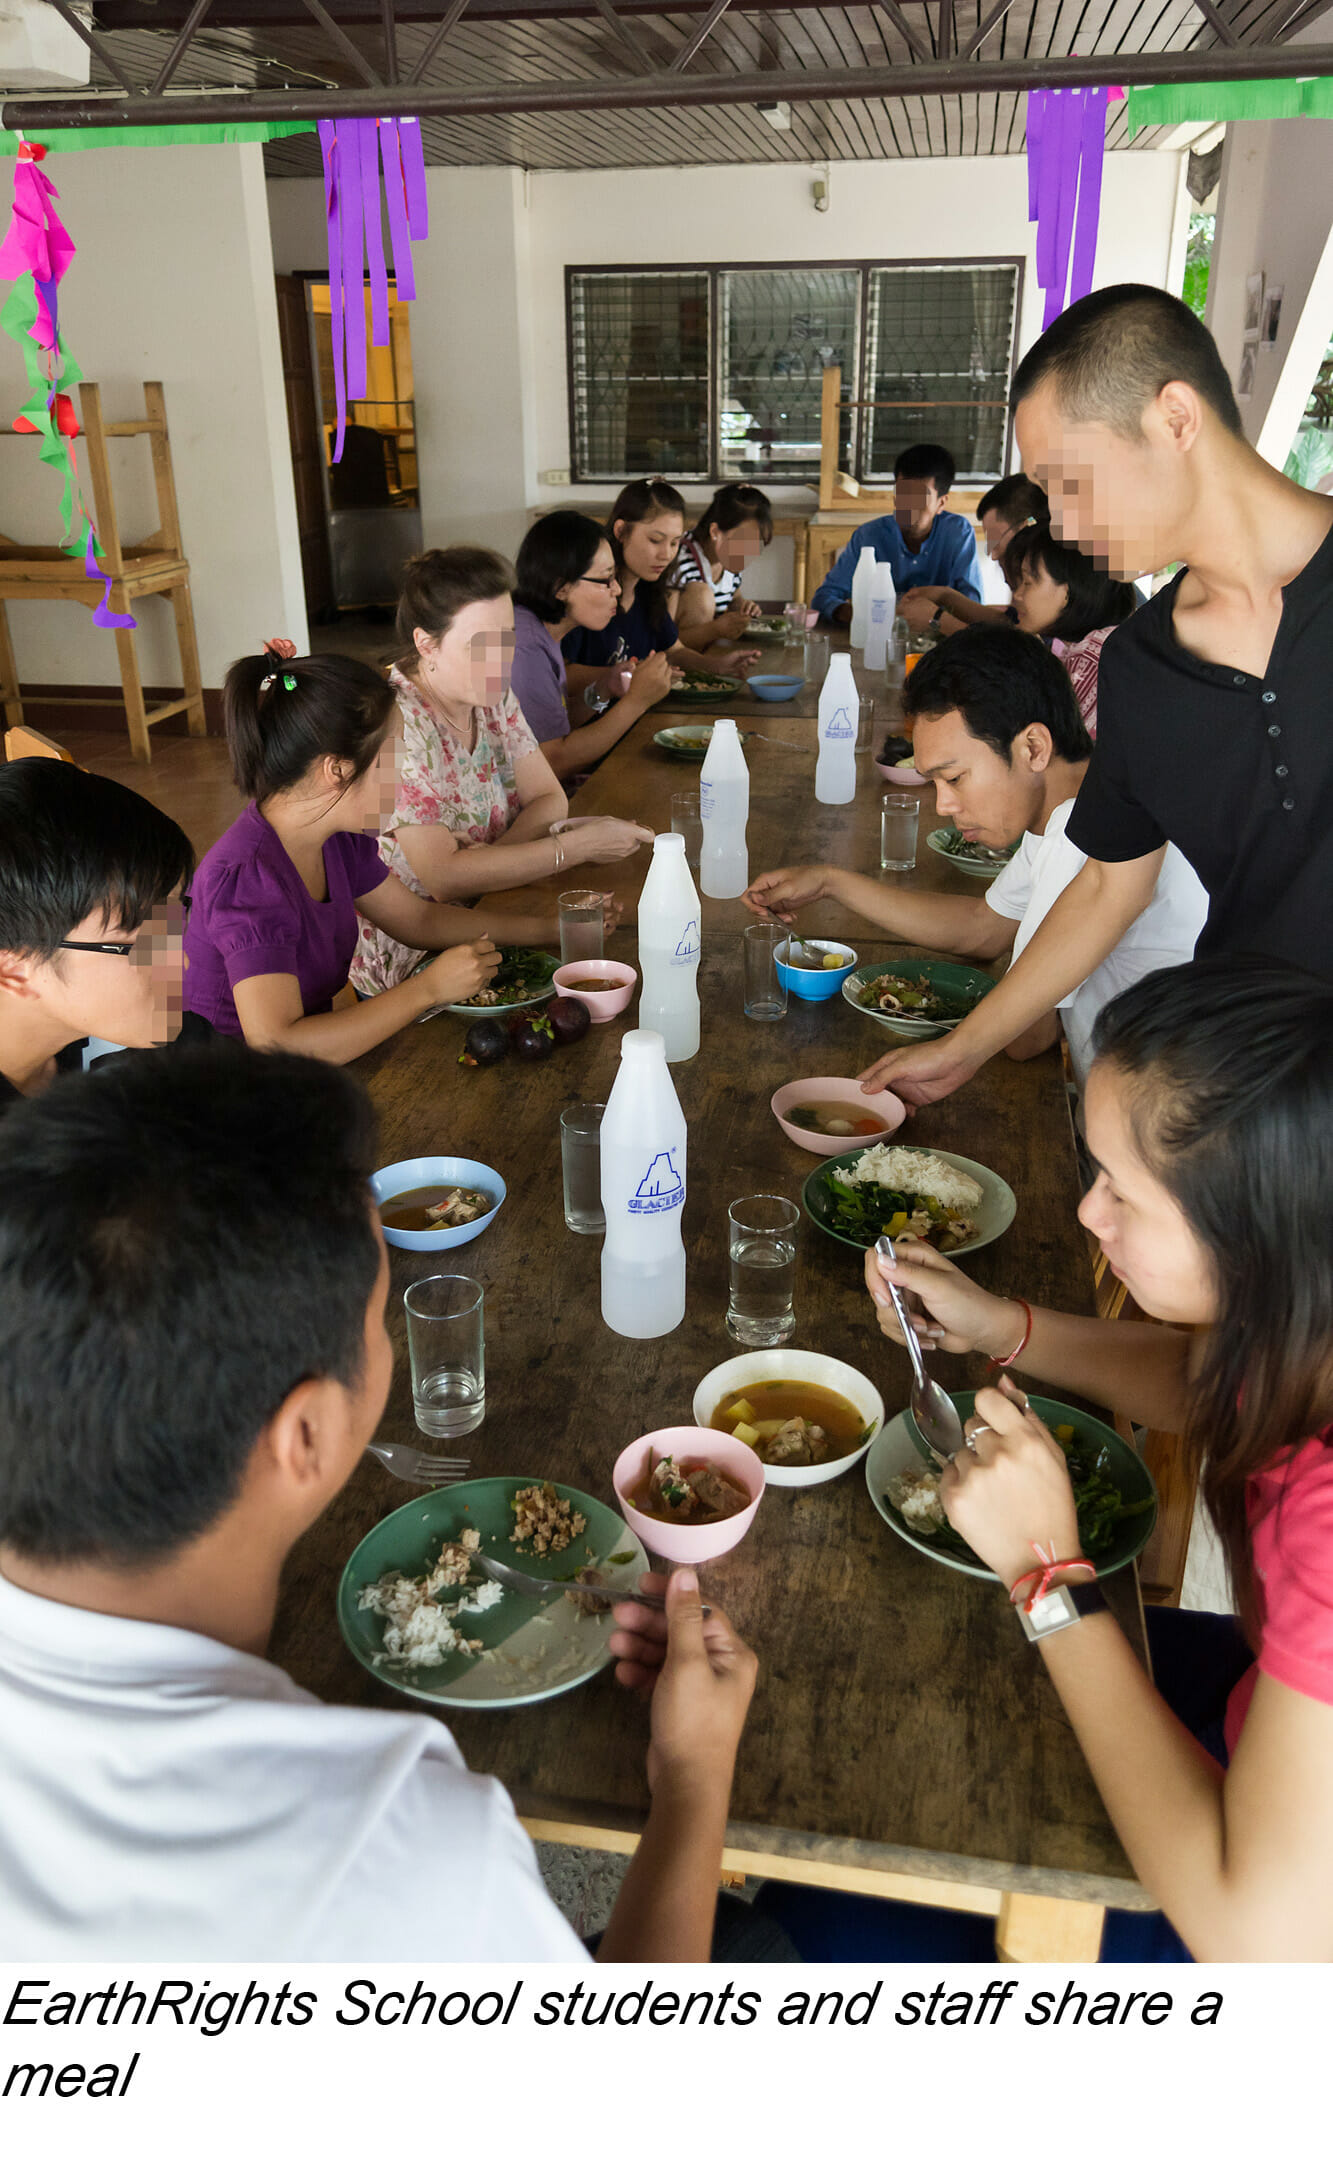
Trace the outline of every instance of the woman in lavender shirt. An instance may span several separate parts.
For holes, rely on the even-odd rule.
[[[418,897],[383,866],[374,835],[395,794],[394,691],[372,667],[340,655],[296,658],[284,640],[231,666],[224,688],[224,718],[236,783],[251,803],[201,861],[193,884],[184,1005],[219,1031],[260,1047],[287,1048],[341,1064],[366,1052],[437,1005],[471,997],[489,981],[500,956],[492,940],[533,944],[547,935],[547,922],[533,917],[482,914]],[[407,946],[440,953],[415,978],[381,995],[334,1010],[333,999],[344,989],[357,942],[358,916]]]

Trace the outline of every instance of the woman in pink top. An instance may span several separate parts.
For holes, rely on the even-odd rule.
[[[939,1492],[952,1525],[996,1573],[1015,1608],[997,1596],[995,1634],[1022,1655],[1022,1625],[1043,1574],[1058,1589],[1040,1651],[1135,1871],[1198,1960],[1325,1960],[1333,1957],[1333,989],[1295,967],[1216,958],[1152,974],[1104,1010],[1085,1100],[1087,1140],[1100,1171],[1079,1215],[1150,1320],[1138,1323],[1069,1317],[990,1295],[923,1244],[903,1243],[890,1279],[913,1298],[917,1325],[935,1348],[1000,1357],[1008,1367],[1183,1438],[1225,1552],[1247,1651],[1230,1619],[1150,1611],[1197,1648],[1188,1729],[1144,1672],[1084,1566],[1064,1455],[1008,1377],[978,1394],[970,1444],[945,1472]],[[865,1276],[885,1334],[897,1335],[883,1269],[871,1253]],[[1213,1714],[1198,1711],[1203,1680],[1213,1685]]]

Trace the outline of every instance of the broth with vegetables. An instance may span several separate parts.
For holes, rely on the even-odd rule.
[[[867,1432],[867,1421],[849,1400],[833,1390],[808,1382],[778,1379],[745,1385],[743,1391],[731,1393],[720,1402],[708,1424],[712,1429],[732,1435],[754,1449],[764,1463],[791,1466],[820,1465],[848,1455],[859,1448]]]
[[[814,1103],[792,1105],[783,1114],[788,1122],[808,1131],[836,1137],[851,1137],[877,1135],[886,1129],[883,1119],[877,1114],[848,1102],[823,1101]]]
[[[408,1189],[380,1203],[381,1225],[395,1229],[421,1231],[454,1228],[475,1220],[490,1210],[494,1204],[491,1197],[482,1190],[457,1186],[443,1188],[437,1183]]]

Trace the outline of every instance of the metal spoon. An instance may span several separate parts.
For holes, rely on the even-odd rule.
[[[914,1380],[910,1396],[910,1410],[918,1430],[934,1455],[945,1463],[965,1446],[961,1420],[951,1400],[925,1369],[920,1342],[903,1299],[896,1285],[889,1283],[892,1301],[912,1363]],[[896,1264],[897,1257],[892,1239],[882,1234],[876,1241],[875,1250],[882,1260]]]

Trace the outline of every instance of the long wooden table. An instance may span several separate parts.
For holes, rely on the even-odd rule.
[[[737,1768],[726,1862],[730,1868],[995,1914],[1001,1952],[1014,1960],[1095,1958],[1105,1906],[1146,1907],[1044,1669],[995,1585],[942,1569],[901,1542],[878,1517],[859,1467],[841,1481],[805,1491],[769,1490],[747,1541],[707,1572],[706,1584],[758,1650],[762,1673]],[[357,1065],[382,1116],[383,1161],[432,1151],[479,1156],[503,1170],[509,1197],[493,1227],[451,1260],[487,1287],[487,1420],[462,1443],[479,1474],[540,1473],[610,1500],[610,1467],[623,1444],[655,1426],[689,1421],[694,1384],[734,1349],[726,1335],[728,1202],[749,1190],[783,1191],[796,1200],[814,1160],[786,1141],[767,1107],[777,1085],[808,1073],[855,1073],[887,1043],[842,1002],[792,1003],[784,1021],[758,1025],[743,1017],[739,931],[750,917],[740,902],[703,901],[702,1050],[673,1073],[689,1125],[687,1319],[668,1339],[623,1341],[600,1320],[598,1240],[568,1233],[563,1218],[557,1113],[574,1099],[605,1100],[617,1066],[620,1030],[612,1023],[542,1064],[459,1069],[464,1023],[446,1016],[406,1032]],[[903,1138],[970,1154],[1006,1176],[1019,1198],[1015,1225],[969,1264],[989,1285],[1075,1312],[1092,1312],[1091,1274],[1075,1216],[1078,1184],[1059,1064],[1053,1054],[1022,1065],[1000,1058],[950,1100],[910,1118]],[[534,1836],[630,1851],[646,1812],[645,1716],[608,1674],[558,1701],[506,1712],[445,1715],[471,1765],[500,1775]],[[382,1704],[401,1698],[361,1672],[337,1636],[333,1595],[343,1563],[365,1531],[404,1497],[370,1457],[290,1559],[272,1653],[300,1682],[328,1700]],[[751,870],[818,858],[876,870],[881,776],[864,757],[852,806],[825,809],[813,801],[814,723],[787,715],[769,739],[749,741]],[[842,1357],[873,1376],[891,1413],[907,1403],[907,1358],[879,1335],[856,1254],[803,1222],[799,1235],[795,1345]],[[699,775],[652,745],[662,712],[643,719],[577,796],[578,814],[622,813],[666,829],[671,797]],[[395,1252],[390,1320],[400,1360],[384,1433],[414,1440],[400,1294],[422,1264]],[[894,955],[894,943],[850,918],[814,909],[807,933],[846,937],[866,960]],[[628,917],[611,950],[633,960],[631,922],[648,855],[589,878],[615,887]],[[934,801],[925,794],[916,885],[959,892],[975,884],[925,847]],[[1133,1571],[1107,1582],[1117,1613],[1142,1653],[1142,1615]],[[977,1386],[981,1363],[940,1358],[946,1385]]]

